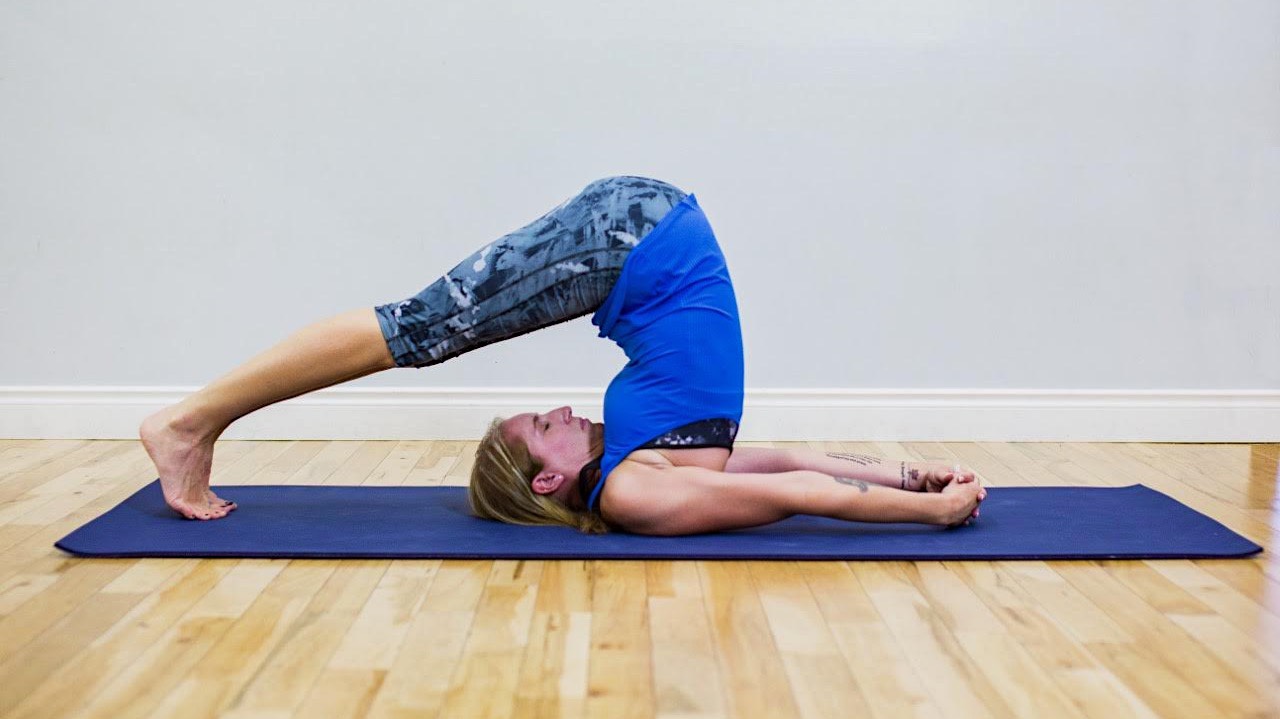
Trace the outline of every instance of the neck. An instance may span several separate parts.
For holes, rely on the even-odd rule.
[[[602,455],[587,462],[578,472],[577,489],[577,494],[581,504],[580,510],[585,511],[589,510],[589,498],[599,481],[601,472],[600,465]]]

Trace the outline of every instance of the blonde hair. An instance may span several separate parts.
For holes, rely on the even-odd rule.
[[[584,533],[601,534],[608,532],[608,524],[596,513],[574,511],[552,497],[535,493],[531,487],[532,480],[543,468],[543,464],[532,457],[524,443],[518,440],[506,441],[500,427],[506,418],[498,417],[491,422],[477,449],[468,490],[468,498],[473,512],[479,517],[520,525],[560,525],[572,527]],[[603,453],[600,440],[593,440],[591,450],[594,457]]]

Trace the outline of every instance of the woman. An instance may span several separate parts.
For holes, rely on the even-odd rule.
[[[592,323],[624,349],[630,359],[606,392],[604,426],[574,416],[569,407],[494,420],[480,443],[468,493],[479,516],[520,524],[564,524],[592,533],[614,528],[643,534],[674,535],[753,526],[804,513],[866,521],[916,522],[955,525],[977,516],[977,505],[986,494],[971,472],[948,470],[944,465],[900,462],[893,472],[877,457],[732,447],[742,409],[743,357],[736,302],[724,257],[695,196],[657,179],[616,175],[598,180],[541,218],[481,249],[410,299],[342,314],[305,328],[180,403],[147,417],[139,436],[156,465],[168,505],[187,518],[220,519],[237,507],[208,488],[214,440],[237,418],[268,404],[393,367],[426,367],[489,344],[592,313]]]

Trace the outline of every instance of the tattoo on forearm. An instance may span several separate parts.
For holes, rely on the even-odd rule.
[[[863,454],[833,453],[827,453],[826,456],[837,459],[842,459],[856,463],[865,466],[873,464],[877,465],[882,463],[881,458]]]
[[[913,487],[918,489],[919,485],[919,474],[920,470],[915,468],[908,469],[906,460],[900,463],[900,477],[901,483],[900,488],[904,490],[908,489],[909,484]]]
[[[861,493],[866,493],[869,488],[867,482],[859,479],[848,478],[836,476],[831,477],[838,483],[859,487]]]

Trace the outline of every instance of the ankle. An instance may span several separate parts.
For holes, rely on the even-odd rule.
[[[164,422],[167,429],[202,443],[215,441],[225,428],[223,424],[215,420],[210,413],[190,397],[161,411],[158,418]]]

